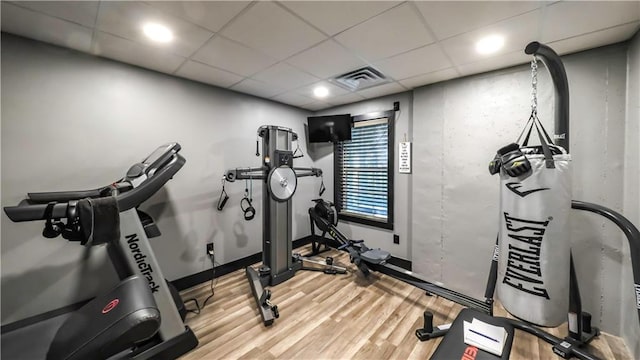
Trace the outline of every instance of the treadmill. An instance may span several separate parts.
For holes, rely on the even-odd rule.
[[[40,322],[3,333],[1,357],[9,359],[76,359],[85,358],[174,359],[196,347],[198,341],[192,330],[183,324],[183,317],[178,310],[179,295],[173,294],[162,273],[149,242],[149,238],[159,236],[160,232],[150,216],[136,208],[163,187],[182,167],[186,160],[178,153],[182,147],[177,143],[169,143],[159,147],[142,161],[131,166],[123,178],[109,185],[93,190],[28,193],[28,197],[18,205],[4,208],[6,214],[14,222],[46,220],[44,236],[54,237],[60,234],[69,241],[81,241],[78,237],[80,223],[77,206],[81,199],[103,199],[113,196],[119,209],[120,238],[107,243],[108,254],[121,281],[112,291],[93,300],[76,312],[63,314]],[[123,336],[111,338],[102,333],[84,341],[69,339],[69,334],[63,334],[63,327],[76,332],[77,337],[88,337],[87,333],[99,331],[93,328],[102,326],[99,322],[88,322],[82,332],[64,321],[83,311],[94,302],[107,296],[121,296],[123,291],[129,294],[133,292],[142,300],[147,292],[150,298],[143,301],[148,311],[142,314],[142,321],[153,316],[153,309],[157,308],[161,320],[151,334],[146,334],[146,340],[137,338],[129,331]],[[106,333],[113,330],[115,324],[104,324]],[[129,325],[138,321],[128,318]],[[68,342],[60,344],[62,338],[66,338]],[[131,309],[130,315],[140,309]],[[76,351],[73,346],[84,347]],[[148,324],[146,332],[153,327]]]

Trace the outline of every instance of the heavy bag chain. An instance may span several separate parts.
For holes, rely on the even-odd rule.
[[[531,67],[532,89],[532,99],[531,103],[532,115],[537,115],[537,71],[538,67],[537,62],[537,57],[535,54],[531,62]]]

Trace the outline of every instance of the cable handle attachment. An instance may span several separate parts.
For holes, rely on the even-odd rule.
[[[296,144],[296,148],[293,153],[292,156],[293,159],[301,158],[305,156],[304,155],[300,148],[298,139],[295,140]]]
[[[229,197],[225,189],[226,176],[223,175],[221,182],[222,184],[222,190],[218,201],[217,210],[221,212],[229,199]]]
[[[323,175],[320,175],[321,179],[321,182],[319,190],[319,196],[321,197],[324,193],[326,190],[326,188],[324,184]]]

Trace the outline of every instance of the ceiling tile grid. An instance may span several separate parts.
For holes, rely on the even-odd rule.
[[[400,84],[396,82],[393,82],[362,90],[361,89],[358,93],[366,98],[374,98],[386,95],[402,92],[408,90]]]
[[[275,101],[291,105],[300,107],[310,103],[314,101],[314,99],[309,97],[304,96],[293,92],[289,92],[272,97],[271,99]]]
[[[253,79],[268,83],[285,90],[288,90],[302,86],[319,80],[319,79],[302,71],[299,70],[292,66],[283,62],[275,65],[251,77]]]
[[[432,43],[435,39],[431,36],[418,15],[409,4],[403,4],[368,20],[339,34],[335,38],[338,42],[355,51],[371,62],[385,58]]]
[[[284,1],[280,4],[289,9],[328,35],[332,36],[383,12],[401,3],[400,1]]]
[[[351,93],[351,92],[338,86],[334,85],[327,81],[323,81],[304,86],[294,90],[294,92],[302,95],[307,97],[314,98],[313,92],[315,87],[319,86],[323,86],[328,89],[329,93],[323,100],[329,102],[338,97],[344,96]]]
[[[172,74],[185,60],[185,58],[171,53],[161,51],[160,49],[154,47],[142,45],[126,39],[103,32],[97,32],[94,38],[93,53],[97,55],[127,63],[162,72]]]
[[[540,13],[538,9],[497,23],[492,25],[449,38],[440,42],[444,50],[456,65],[460,65],[474,62],[484,60],[491,57],[495,57],[515,51],[523,51],[525,45],[539,38],[538,35],[540,31]],[[497,52],[489,56],[480,54],[475,49],[475,45],[477,41],[486,36],[494,34],[506,34],[510,34],[505,40],[504,46]]]
[[[198,25],[213,32],[217,32],[251,3],[250,1],[156,1],[150,1],[148,4],[159,9],[168,14],[176,16]]]
[[[225,28],[222,32],[223,35],[267,54],[279,60],[283,59],[312,46],[326,39],[325,35],[273,2],[258,2]]]
[[[454,66],[438,44],[432,44],[398,55],[392,57],[379,62],[375,63],[376,67],[386,74],[396,79],[403,79],[447,68]]]
[[[175,75],[196,81],[203,82],[212,85],[226,88],[243,80],[243,77],[227,71],[209,66],[195,61],[189,60],[182,65],[175,73]]]
[[[81,25],[92,28],[95,24],[99,5],[99,1],[84,1],[80,2],[74,1],[63,1],[59,2],[47,1],[11,1],[11,3],[45,14]]]
[[[265,98],[269,98],[279,94],[283,93],[285,90],[264,82],[263,82],[249,78],[245,78],[245,79],[238,83],[232,86],[230,89],[241,92]]]
[[[331,99],[330,101],[331,105],[335,106],[340,105],[354,103],[367,99],[363,96],[362,96],[357,93],[346,93],[348,94],[341,95]]]
[[[561,55],[627,40],[640,29],[640,1],[495,1],[172,1],[160,2],[62,1],[2,1],[2,31],[128,63],[138,66],[315,111],[333,106],[403,91],[428,84],[524,63],[530,59],[522,52],[527,43],[534,40],[549,44]],[[354,92],[331,84],[332,77],[370,65],[391,79],[390,83]],[[151,21],[162,23],[172,30],[175,41],[165,44],[153,43],[143,35],[142,24]],[[491,55],[480,55],[475,50],[475,44],[481,37],[497,33],[505,35],[505,47]],[[322,84],[330,90],[325,99],[314,99],[313,87]]]
[[[342,46],[333,40],[328,40],[287,59],[286,62],[320,78],[327,78],[341,74],[347,71],[366,66],[366,62],[360,59]]]
[[[200,62],[226,70],[244,76],[250,76],[278,62],[279,61],[265,54],[229,39],[222,36],[215,36],[210,40],[194,54],[191,58]]]
[[[93,32],[91,28],[50,16],[44,14],[33,10],[18,6],[11,3],[2,2],[1,21],[2,30],[7,32],[61,46],[85,52],[90,52],[91,48]]]
[[[545,15],[543,18],[543,32],[541,38],[543,42],[551,42],[564,39],[591,32],[608,28],[615,26],[632,22],[639,20],[640,13],[639,6],[640,2],[636,1],[595,1],[579,2],[565,1],[555,3],[550,5],[545,8]]]
[[[623,25],[617,26],[577,36],[567,39],[560,40],[548,43],[557,53],[570,53],[589,49],[615,43],[619,41],[619,39],[627,39],[631,37],[640,30],[640,21],[637,21]]]
[[[435,83],[456,78],[460,76],[460,74],[454,67],[421,75],[420,75],[402,80],[398,82],[408,89],[411,89],[427,84]]]
[[[441,40],[486,26],[536,9],[541,6],[542,2],[528,1],[453,1],[449,2],[439,1],[419,1],[415,3],[420,12],[437,38]]]
[[[138,2],[130,2],[102,1],[100,5],[96,26],[97,30],[150,46],[185,57],[189,57],[198,49],[212,36],[213,32],[181,19],[167,14],[147,4]],[[175,39],[170,43],[160,43],[154,42],[144,35],[142,28],[145,23],[156,23],[163,24],[172,30]]]

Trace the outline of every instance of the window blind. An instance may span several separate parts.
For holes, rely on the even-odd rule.
[[[388,152],[389,146],[388,118],[369,120],[355,122],[352,131],[352,140],[339,145],[338,159],[340,174],[340,213],[369,218],[380,221],[386,221],[389,215],[388,204],[389,177],[388,172],[389,156]]]

